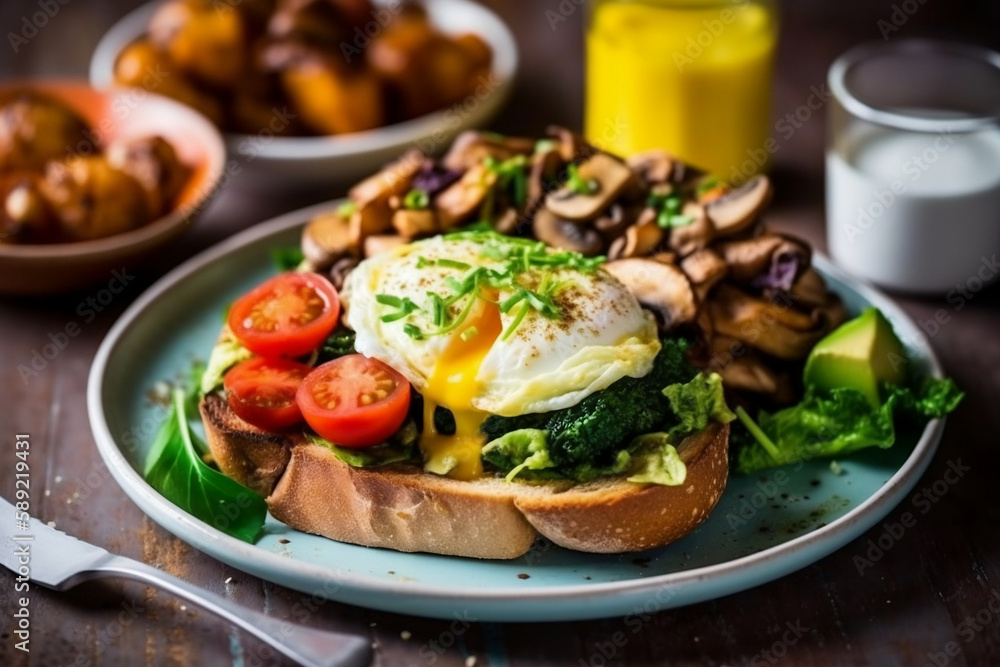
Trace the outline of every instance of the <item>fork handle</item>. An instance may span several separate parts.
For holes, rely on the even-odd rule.
[[[148,584],[177,596],[213,613],[261,640],[289,658],[309,667],[366,667],[371,663],[372,653],[369,640],[361,636],[318,630],[271,617],[247,608],[138,561],[119,556],[113,556],[93,569],[93,574],[106,577],[121,577]]]

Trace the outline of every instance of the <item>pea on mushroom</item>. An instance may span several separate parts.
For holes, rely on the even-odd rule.
[[[634,177],[628,166],[606,153],[596,153],[576,167],[573,181],[554,192],[547,198],[545,205],[550,212],[564,220],[579,221],[593,220],[616,199]]]

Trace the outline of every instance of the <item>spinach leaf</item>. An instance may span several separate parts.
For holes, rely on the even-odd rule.
[[[511,417],[489,416],[481,427],[490,442],[508,432],[528,428],[542,429],[549,432],[548,440],[552,460],[565,469],[582,466],[581,470],[595,467],[615,466],[617,452],[627,447],[633,438],[644,433],[661,430],[673,422],[675,412],[671,407],[671,400],[662,393],[664,387],[679,383],[688,383],[697,373],[687,360],[686,354],[689,344],[685,339],[662,339],[662,347],[649,374],[640,378],[624,377],[603,390],[589,395],[574,406],[552,412]],[[678,405],[687,401],[691,394],[686,392],[676,397]]]
[[[355,353],[355,342],[356,336],[355,332],[341,325],[331,333],[320,347],[316,365],[319,365],[340,357]]]
[[[191,432],[187,419],[186,396],[182,389],[174,389],[171,412],[159,431],[144,467],[144,476],[147,482],[162,495],[183,510],[223,532],[246,542],[253,543],[263,526],[267,511],[266,502],[261,496],[205,464],[196,452],[195,435]]]
[[[652,428],[669,427],[666,432],[653,432],[637,436],[611,450],[605,448],[597,455],[568,464],[557,459],[558,442],[551,429],[539,427],[538,423],[559,424],[556,420],[542,415],[538,418],[510,418],[508,424],[524,424],[519,428],[502,434],[492,439],[483,449],[483,459],[506,475],[506,479],[571,479],[582,482],[632,471],[631,482],[671,485],[681,483],[687,470],[671,443],[680,441],[686,436],[703,430],[712,422],[727,423],[736,418],[725,404],[721,377],[716,374],[697,373],[692,379],[668,384],[656,399],[663,402],[662,415]],[[606,405],[623,394],[603,398],[598,395]],[[592,426],[595,421],[582,421],[583,426]],[[635,405],[621,404],[624,410]]]
[[[387,442],[372,447],[362,448],[349,448],[338,446],[311,432],[306,433],[307,439],[312,443],[329,449],[337,458],[353,467],[369,467],[414,460],[419,460],[419,455],[416,449],[416,444],[419,437],[419,433],[416,424],[410,419]]]
[[[305,258],[303,253],[299,247],[295,246],[290,246],[286,247],[278,247],[271,249],[271,259],[277,269],[282,272],[296,270],[303,262]]]

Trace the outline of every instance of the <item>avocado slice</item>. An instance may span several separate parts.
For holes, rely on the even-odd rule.
[[[841,388],[855,389],[865,395],[874,407],[880,405],[878,387],[881,382],[899,384],[905,380],[907,359],[905,349],[893,330],[891,325],[878,309],[869,306],[860,316],[843,324],[817,343],[808,357],[804,371],[804,382],[822,390]]]

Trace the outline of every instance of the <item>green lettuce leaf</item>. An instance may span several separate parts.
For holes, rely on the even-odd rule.
[[[699,372],[693,379],[686,383],[675,383],[663,389],[663,394],[668,398],[672,410],[678,421],[669,431],[672,440],[677,441],[688,435],[704,430],[710,422],[729,423],[737,417],[728,407],[725,401],[721,376],[715,373],[706,376]]]
[[[555,466],[550,457],[548,446],[548,432],[540,429],[520,429],[505,434],[487,444],[482,451],[483,459],[491,463],[501,470],[507,471],[505,480],[510,482],[524,470],[545,470]]]
[[[200,387],[202,395],[210,393],[223,384],[224,375],[230,368],[243,361],[252,357],[252,353],[235,339],[226,327],[219,340],[212,349],[210,356],[201,378]]]
[[[175,389],[170,414],[159,430],[144,466],[144,479],[162,495],[183,510],[223,532],[246,542],[253,543],[263,526],[267,511],[265,500],[258,494],[205,464],[200,457],[196,447],[205,448],[191,431],[188,422],[186,408],[187,399],[183,390]]]
[[[631,475],[627,478],[629,482],[658,484],[666,486],[679,486],[685,481],[687,470],[676,449],[671,443],[671,434],[660,432],[642,435],[633,442],[631,448],[637,452]]]
[[[311,432],[305,434],[310,443],[327,448],[339,459],[350,466],[359,468],[377,466],[420,459],[416,446],[419,435],[416,425],[412,420],[408,420],[387,442],[372,447],[362,448],[349,448],[336,445]]]
[[[908,418],[941,418],[954,411],[964,396],[952,379],[944,378],[925,377],[914,389],[908,386],[884,385],[882,395],[887,397],[886,402],[891,403],[900,414]]]
[[[581,464],[568,469],[558,468],[550,457],[548,432],[538,429],[521,429],[506,434],[486,445],[483,450],[483,459],[506,473],[506,481],[510,482],[519,477],[525,480],[548,479],[572,479],[578,482],[587,482],[600,477],[632,473],[628,480],[633,482],[669,485],[679,485],[685,480],[686,468],[673,446],[669,444],[669,435],[665,433],[648,434],[634,439],[627,448],[616,452],[609,465]]]
[[[956,408],[963,395],[950,379],[927,378],[914,386],[885,385],[882,392],[886,399],[879,407],[873,407],[864,395],[856,390],[843,388],[822,393],[809,389],[800,403],[772,414],[762,411],[755,422],[744,410],[737,410],[740,420],[751,434],[753,441],[739,449],[738,470],[746,474],[768,468],[817,458],[838,457],[870,447],[887,448],[894,444],[896,437],[896,423],[901,420],[919,421],[942,417]]]

